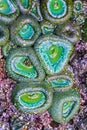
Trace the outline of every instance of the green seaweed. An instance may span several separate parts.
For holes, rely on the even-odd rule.
[[[13,26],[12,24],[11,31],[12,35],[11,36],[12,41],[17,45],[22,46],[29,46],[33,45],[36,40],[40,35],[41,34],[41,30],[39,24],[38,23],[33,17],[29,16],[28,17],[26,16],[23,16],[19,17],[15,22]]]
[[[65,0],[41,0],[41,11],[44,18],[45,19],[53,23],[57,24],[63,22],[64,22],[70,18],[71,16],[73,7],[72,0],[67,0],[69,1]]]
[[[86,42],[87,40],[87,19],[86,19],[82,27],[81,26],[81,30],[82,40],[83,38]]]
[[[53,101],[51,106],[49,110],[50,113],[54,121],[58,122],[59,123],[65,123],[70,121],[75,115],[78,111],[80,107],[80,93],[75,89],[70,89],[70,90],[62,92],[55,92],[53,96]]]
[[[2,23],[0,23],[0,46],[4,46],[8,41],[9,39],[9,30],[7,26]]]
[[[13,0],[0,0],[0,20],[5,23],[8,24],[12,22],[17,18],[19,14],[19,10],[15,1]]]
[[[17,107],[19,111],[27,113],[35,113],[35,114],[44,112],[51,106],[52,102],[52,98],[53,96],[51,87],[45,82],[40,83],[38,82],[32,83],[32,82],[28,84],[27,83],[23,83],[17,84],[13,91],[12,92],[12,100],[13,104]]]
[[[41,81],[45,78],[45,74],[43,68],[41,67],[37,57],[36,56],[32,48],[15,48],[17,49],[12,49],[10,53],[7,57],[6,62],[6,67],[7,71],[10,76],[11,77],[17,81],[27,82],[34,81]]]
[[[36,42],[34,47],[37,55],[40,60],[41,63],[45,70],[48,75],[54,75],[60,73],[62,71],[63,71],[64,68],[67,64],[70,56],[71,56],[73,49],[73,45],[68,41],[66,40],[68,39],[64,39],[52,34],[48,35],[45,35],[40,37]]]

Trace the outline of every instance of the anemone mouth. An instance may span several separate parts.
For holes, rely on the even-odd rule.
[[[53,96],[53,100],[52,104],[50,108],[50,111],[49,111],[54,120],[59,123],[66,123],[70,121],[78,111],[80,107],[80,94],[77,90],[72,88],[72,89],[67,90],[69,91],[63,91],[55,92]]]
[[[32,26],[28,23],[26,24],[25,24],[20,28],[19,32],[19,36],[23,39],[27,40],[32,38],[34,34],[34,30]]]
[[[21,106],[22,105],[24,107],[28,108],[29,109],[33,109],[43,106],[46,100],[46,96],[43,92],[37,91],[35,92],[27,92],[20,95],[18,100]]]
[[[23,63],[24,64],[29,67],[32,65],[28,58],[26,57]]]
[[[28,16],[30,17],[28,17],[24,15],[22,16],[20,16],[12,27],[11,30],[12,33],[11,38],[15,41],[14,45],[15,44],[22,47],[31,46],[35,43],[36,39],[40,36],[41,30],[40,26],[37,20],[35,19],[30,15]]]

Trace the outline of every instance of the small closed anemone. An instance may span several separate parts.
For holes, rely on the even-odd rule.
[[[13,0],[0,0],[0,21],[5,22],[3,23],[8,24],[12,22],[17,18],[19,14],[19,10],[15,1]]]
[[[78,16],[81,12],[82,14],[83,4],[81,0],[75,0],[74,3],[74,8],[73,9],[74,15],[77,15]]]
[[[21,12],[21,13],[26,14],[30,14],[34,17],[39,21],[43,20],[42,19],[41,13],[40,10],[40,2],[37,0],[33,1],[35,0],[16,0],[18,5]]]
[[[48,76],[46,79],[46,81],[50,84],[53,89],[54,92],[59,91],[66,91],[72,88],[73,86],[74,81],[72,68],[70,68],[69,66],[64,69],[66,70],[64,70],[58,75],[52,76]]]
[[[55,35],[51,34],[49,35],[45,35],[40,37],[36,42],[36,43],[34,47],[37,55],[40,60],[41,63],[45,70],[48,75],[54,75],[60,73],[62,71],[63,71],[64,68],[67,64],[71,55],[73,50],[73,46],[72,43],[71,43],[66,39],[64,39]]]
[[[75,115],[78,111],[80,107],[80,93],[75,89],[71,89],[67,91],[65,91],[55,92],[53,96],[53,101],[51,106],[49,110],[50,113],[54,121],[59,122],[57,123],[61,123],[63,124],[69,122]]]
[[[53,23],[57,24],[63,22],[64,22],[70,18],[72,14],[73,5],[72,0],[41,0],[41,11],[44,18],[45,19]]]
[[[32,4],[32,0],[16,0],[21,12],[24,14],[28,13],[30,8],[31,8]]]
[[[74,2],[73,13],[73,17],[75,21],[76,21],[78,25],[80,25],[84,24],[85,20],[85,16],[83,12],[83,2],[80,0],[75,0]]]
[[[38,37],[40,36],[41,32],[40,25],[39,24],[33,17],[29,16],[20,16],[15,22],[13,26],[12,24],[11,31],[11,38],[13,42],[17,45],[22,46],[32,46]]]
[[[39,61],[34,52],[32,48],[15,48],[17,49],[12,49],[6,59],[6,68],[9,75],[11,77],[15,80],[18,81],[24,82],[37,81],[42,81],[45,77],[45,73],[43,69],[40,65]]]
[[[29,14],[33,16],[37,21],[42,21],[43,17],[42,19],[42,15],[40,9],[40,0],[32,0],[32,5],[29,11]]]
[[[57,27],[55,31],[55,32],[57,35],[62,36],[69,40],[71,42],[75,44],[75,43],[81,39],[81,35],[80,28],[78,25],[79,24],[73,23],[71,24],[72,21],[69,21],[63,24],[61,24],[58,26]]]
[[[44,82],[40,83],[34,82],[36,83],[32,82],[34,83],[28,83],[30,84],[24,83],[17,84],[12,93],[12,103],[17,107],[19,111],[27,113],[35,114],[44,112],[51,106],[52,102],[52,98],[53,96],[51,87],[49,86],[50,85]]]
[[[8,42],[9,38],[9,30],[7,26],[6,26],[2,23],[0,23],[0,46],[3,46]]]
[[[55,26],[55,25],[47,21],[42,21],[40,25],[41,25],[41,29],[43,34],[50,34],[54,32]]]

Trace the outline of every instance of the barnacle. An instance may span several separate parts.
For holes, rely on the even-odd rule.
[[[2,23],[0,23],[0,46],[3,46],[8,42],[9,38],[9,30],[7,26],[6,26]]]
[[[11,31],[12,35],[11,36],[13,42],[16,42],[14,43],[20,46],[29,46],[33,45],[35,41],[39,36],[41,32],[41,31],[40,27],[38,23],[35,19],[30,16],[26,17],[28,16],[21,16],[23,17],[19,17],[15,22],[13,26],[12,24]]]
[[[51,22],[56,24],[57,23],[65,22],[67,20],[71,17],[73,4],[72,1],[73,0],[67,0],[69,1],[65,0],[41,0],[41,11],[43,15],[44,19],[45,19]]]
[[[69,21],[65,23],[60,25],[61,26],[57,26],[56,30],[56,34],[60,36],[63,36],[64,37],[73,43],[75,43],[81,39],[81,35],[80,28],[76,23],[72,23],[71,25],[71,21]]]
[[[72,89],[67,91],[61,92],[55,92],[53,96],[53,101],[49,111],[54,121],[58,122],[59,123],[65,123],[71,120],[77,112],[79,110],[80,106],[80,96],[79,92],[75,89]]]
[[[50,83],[50,84],[52,87],[54,91],[65,91],[69,89],[71,89],[71,88],[73,85],[74,80],[73,75],[72,69],[68,66],[69,67],[65,67],[67,68],[61,72],[62,73],[58,75],[58,74],[54,76],[48,76],[46,79],[47,82]]]
[[[7,56],[6,63],[6,67],[9,74],[12,78],[18,81],[23,81],[27,82],[34,81],[40,81],[44,79],[45,75],[43,68],[41,67],[39,62],[32,48],[19,48],[11,50],[10,54]]]
[[[19,111],[30,113],[40,113],[44,112],[51,106],[52,100],[52,90],[50,86],[48,86],[50,85],[44,82],[40,83],[34,82],[36,83],[32,82],[34,83],[28,83],[30,84],[24,83],[17,84],[17,85],[14,89],[12,93],[12,101],[15,106],[19,109]]]
[[[35,48],[36,53],[41,62],[41,63],[45,70],[47,74],[52,75],[59,73],[63,70],[66,65],[71,54],[73,50],[73,45],[66,39],[61,38],[55,35],[51,34],[52,35],[45,35],[41,37],[36,41]]]
[[[42,21],[40,25],[41,25],[41,29],[43,34],[49,34],[54,32],[55,26],[55,25],[47,21]]]
[[[17,6],[15,1],[13,0],[0,0],[0,20],[5,23],[8,24],[14,20],[16,19],[19,14],[19,10]]]

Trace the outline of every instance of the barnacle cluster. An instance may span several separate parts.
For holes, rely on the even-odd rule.
[[[13,90],[11,98],[12,103],[16,106],[18,110],[24,113],[28,113],[35,114],[44,112],[48,110],[53,120],[59,123],[65,123],[71,120],[78,111],[80,107],[80,95],[79,91],[74,83],[74,80],[72,68],[69,65],[69,61],[74,51],[74,46],[76,42],[83,38],[83,39],[87,41],[87,20],[84,20],[85,16],[82,17],[83,12],[82,7],[83,9],[83,3],[79,0],[39,0],[41,1],[35,0],[0,0],[0,45],[2,49],[3,54],[6,59],[6,69],[9,76],[17,82],[17,84]]]

